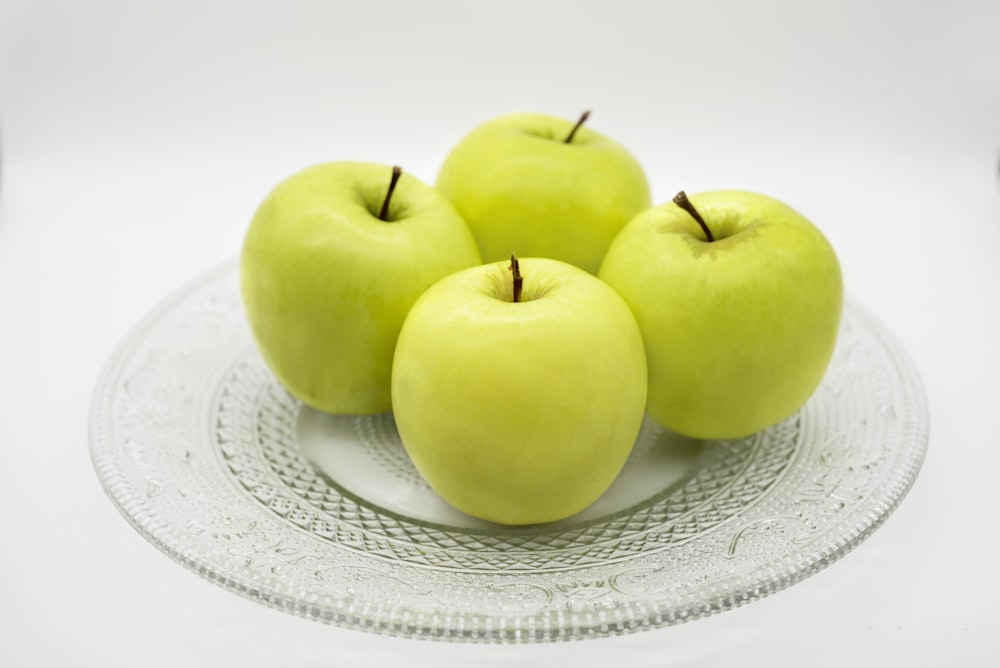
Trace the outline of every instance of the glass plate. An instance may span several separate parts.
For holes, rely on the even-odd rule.
[[[138,531],[166,554],[221,586],[275,608],[341,626],[401,636],[487,642],[538,642],[622,634],[682,622],[742,605],[793,584],[840,558],[878,527],[902,500],[920,469],[928,438],[927,410],[918,375],[900,345],[854,303],[847,306],[837,350],[824,383],[794,417],[744,440],[699,442],[677,437],[647,420],[629,460],[613,487],[587,511],[554,525],[510,529],[478,521],[449,508],[422,482],[401,446],[391,415],[333,417],[308,409],[289,396],[267,371],[252,342],[239,299],[237,268],[232,262],[192,283],[152,312],[125,340],[107,364],[94,394],[90,425],[90,448],[96,472],[113,502]]]

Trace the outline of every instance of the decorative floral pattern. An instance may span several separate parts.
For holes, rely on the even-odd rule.
[[[681,622],[746,603],[798,581],[839,558],[874,530],[901,501],[920,468],[927,440],[927,413],[917,374],[898,345],[855,305],[847,309],[835,358],[821,388],[797,416],[745,440],[706,442],[664,458],[670,435],[648,420],[620,480],[633,491],[659,466],[665,482],[637,500],[609,491],[605,513],[530,529],[454,524],[387,509],[387,498],[401,486],[418,495],[433,495],[408,461],[390,414],[351,418],[346,436],[378,483],[362,496],[306,455],[299,442],[305,410],[270,375],[254,349],[239,302],[234,266],[226,265],[183,290],[143,321],[110,360],[94,397],[90,448],[99,478],[126,519],[161,550],[220,585],[274,607],[335,624],[396,635],[471,641],[531,642],[610,635]]]

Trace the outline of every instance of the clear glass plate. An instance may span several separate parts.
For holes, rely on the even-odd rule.
[[[835,357],[821,387],[803,409],[785,422],[743,440],[701,442],[680,438],[646,421],[627,465],[612,488],[589,509],[560,523],[514,530],[478,521],[448,507],[423,482],[404,453],[391,415],[336,417],[310,410],[291,398],[266,370],[252,342],[239,299],[236,265],[227,264],[184,288],[141,321],[108,362],[94,394],[90,427],[90,449],[98,476],[117,508],[144,537],[188,568],[230,590],[279,609],[337,625],[401,636],[485,642],[538,642],[612,635],[675,624],[742,605],[791,585],[839,559],[879,526],[903,498],[920,469],[928,438],[927,408],[917,372],[898,343],[856,304],[848,303]]]

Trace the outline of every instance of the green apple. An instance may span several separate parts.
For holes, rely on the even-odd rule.
[[[565,518],[587,507],[611,485],[630,453],[643,418],[647,383],[645,355],[640,331],[626,304],[611,288],[587,272],[558,260],[536,258],[513,261],[515,280],[507,262],[486,264],[451,275],[430,288],[414,305],[400,333],[393,366],[392,393],[395,420],[404,446],[416,467],[434,490],[455,508],[478,518],[509,525],[537,524]]]
[[[241,254],[241,290],[249,324],[266,364],[291,394],[315,409],[338,414],[369,414],[390,410],[390,375],[395,342],[408,309],[425,289],[449,273],[481,263],[471,232],[453,206],[433,188],[396,168],[360,162],[335,162],[312,166],[283,181],[263,200],[247,231]]]
[[[479,126],[461,140],[446,157],[437,178],[436,187],[451,200],[474,233],[485,262],[499,261],[513,253],[558,259],[595,273],[610,243],[626,222],[650,205],[650,190],[642,167],[622,145],[582,125],[587,113],[574,125],[571,121],[540,114],[519,113],[503,116]]]
[[[791,415],[805,403],[821,381],[833,353],[842,312],[843,292],[841,272],[834,250],[819,229],[787,205],[763,195],[740,191],[713,191],[687,198],[682,191],[673,202],[648,209],[628,223],[611,245],[598,276],[617,290],[630,306],[643,333],[649,366],[648,415],[669,429],[696,438],[738,438],[759,431]]]

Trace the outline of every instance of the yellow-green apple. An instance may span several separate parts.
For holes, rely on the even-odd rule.
[[[646,390],[646,364],[641,334],[628,306],[611,288],[592,275],[567,263],[545,258],[512,259],[511,263],[492,263],[458,272],[433,285],[416,303],[404,322],[395,354],[392,379],[393,411],[401,439],[415,466],[435,491],[455,508],[481,519],[514,526],[563,519],[590,505],[611,485],[630,453],[643,418]]]
[[[609,244],[625,223],[650,204],[650,189],[641,165],[622,145],[582,125],[587,113],[576,123],[547,115],[520,113],[489,120],[466,135],[448,154],[438,174],[436,185],[453,203],[472,229],[485,262],[499,261],[513,253],[558,259],[596,273]]]
[[[335,162],[316,165],[292,175],[267,195],[252,220],[243,245],[241,259],[241,291],[250,326],[265,362],[284,386],[303,403],[325,412],[341,414],[368,414],[389,411],[391,366],[396,338],[410,306],[425,289],[449,273],[481,263],[472,234],[452,205],[432,187],[390,166],[356,162]]]
[[[688,197],[682,192],[671,202],[646,210],[627,224],[612,244],[600,268],[599,277],[617,290],[630,306],[644,336],[649,368],[648,415],[669,429],[696,438],[736,438],[748,435],[789,417],[806,402],[820,382],[831,359],[839,329],[843,297],[842,277],[835,251],[818,228],[786,204],[761,194],[739,191],[714,191]]]

